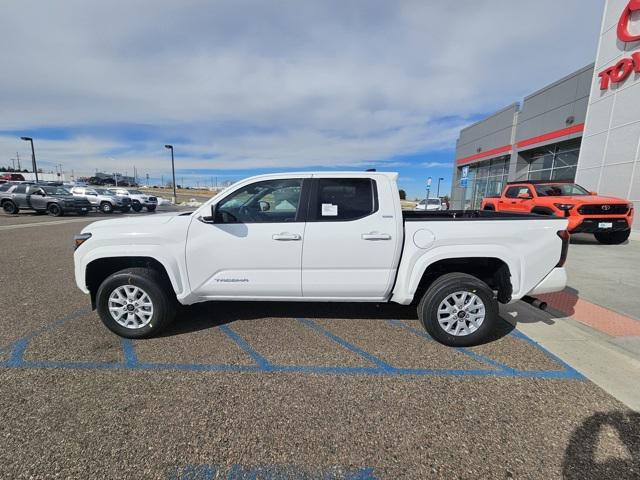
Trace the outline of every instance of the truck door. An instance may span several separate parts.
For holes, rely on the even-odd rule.
[[[500,205],[503,210],[525,213],[531,212],[532,204],[532,200],[533,196],[531,191],[527,185],[515,185],[508,188],[505,193],[503,201]]]
[[[343,178],[337,177],[314,178],[304,242],[302,265],[302,289],[304,298],[323,298],[384,299],[391,289],[399,255],[397,248],[401,243],[397,222],[403,221],[397,218],[390,181],[385,177],[372,178],[364,177]]]
[[[308,180],[300,177],[260,181],[241,186],[216,203],[212,217],[194,219],[189,227],[186,249],[186,259],[190,286],[194,293],[204,298],[249,298],[272,297],[292,298],[301,297],[301,273],[302,251],[308,200]]]

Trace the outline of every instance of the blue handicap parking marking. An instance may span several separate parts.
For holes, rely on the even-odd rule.
[[[212,465],[188,465],[176,467],[170,470],[167,476],[167,480],[281,480],[375,480],[379,479],[373,468],[344,468],[340,467],[322,468],[316,468],[288,465],[247,466],[238,464],[228,466]]]
[[[252,360],[253,364],[244,365],[219,363],[214,364],[200,363],[168,363],[146,362],[138,358],[134,340],[123,339],[121,343],[123,362],[26,360],[25,353],[29,347],[29,342],[43,333],[54,331],[65,323],[85,317],[91,312],[87,308],[72,313],[63,318],[37,330],[0,349],[0,367],[11,368],[101,369],[128,370],[171,370],[201,372],[206,371],[221,372],[286,373],[340,375],[399,376],[464,376],[487,377],[516,377],[570,379],[583,379],[582,375],[570,366],[516,329],[509,334],[541,352],[560,368],[552,370],[521,370],[510,367],[501,362],[466,348],[455,348],[456,351],[478,362],[482,368],[457,369],[439,368],[399,368],[360,347],[348,341],[311,319],[305,318],[297,319],[301,324],[330,340],[338,346],[351,352],[364,359],[369,366],[283,365],[270,362],[233,328],[232,323],[215,327],[234,343]],[[426,332],[397,320],[385,320],[386,324],[391,328],[400,329],[410,335],[425,339],[425,348],[433,341]]]

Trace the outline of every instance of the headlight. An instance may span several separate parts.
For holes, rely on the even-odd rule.
[[[75,249],[79,248],[82,244],[92,236],[91,233],[85,233],[83,234],[79,234],[74,236],[74,249]]]
[[[559,209],[564,211],[568,211],[575,207],[573,206],[575,205],[571,204],[555,203],[554,205]]]

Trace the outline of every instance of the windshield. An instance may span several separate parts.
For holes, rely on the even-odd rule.
[[[582,187],[576,184],[566,183],[560,183],[556,184],[544,184],[536,185],[535,188],[538,196],[566,196],[585,195],[589,195],[588,191]]]
[[[441,203],[439,199],[429,199],[428,202],[429,205],[440,205],[440,203]]]
[[[62,187],[56,186],[42,186],[41,188],[44,190],[47,195],[51,195],[55,196],[60,195],[70,195],[70,191]]]
[[[96,190],[95,188],[95,192],[99,194],[100,195],[111,195],[111,193],[106,189],[97,188]]]

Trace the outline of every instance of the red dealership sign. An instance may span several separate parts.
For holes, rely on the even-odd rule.
[[[599,73],[600,81],[600,89],[605,90],[609,88],[611,84],[616,84],[625,80],[634,72],[640,74],[640,51],[634,53],[629,57],[623,58],[614,65],[606,68]],[[619,20],[617,28],[617,35],[620,41],[625,42],[629,42],[640,41],[640,34],[631,34],[629,31],[629,26],[631,14],[636,11],[640,12],[640,0],[630,0],[628,4],[623,11]]]

